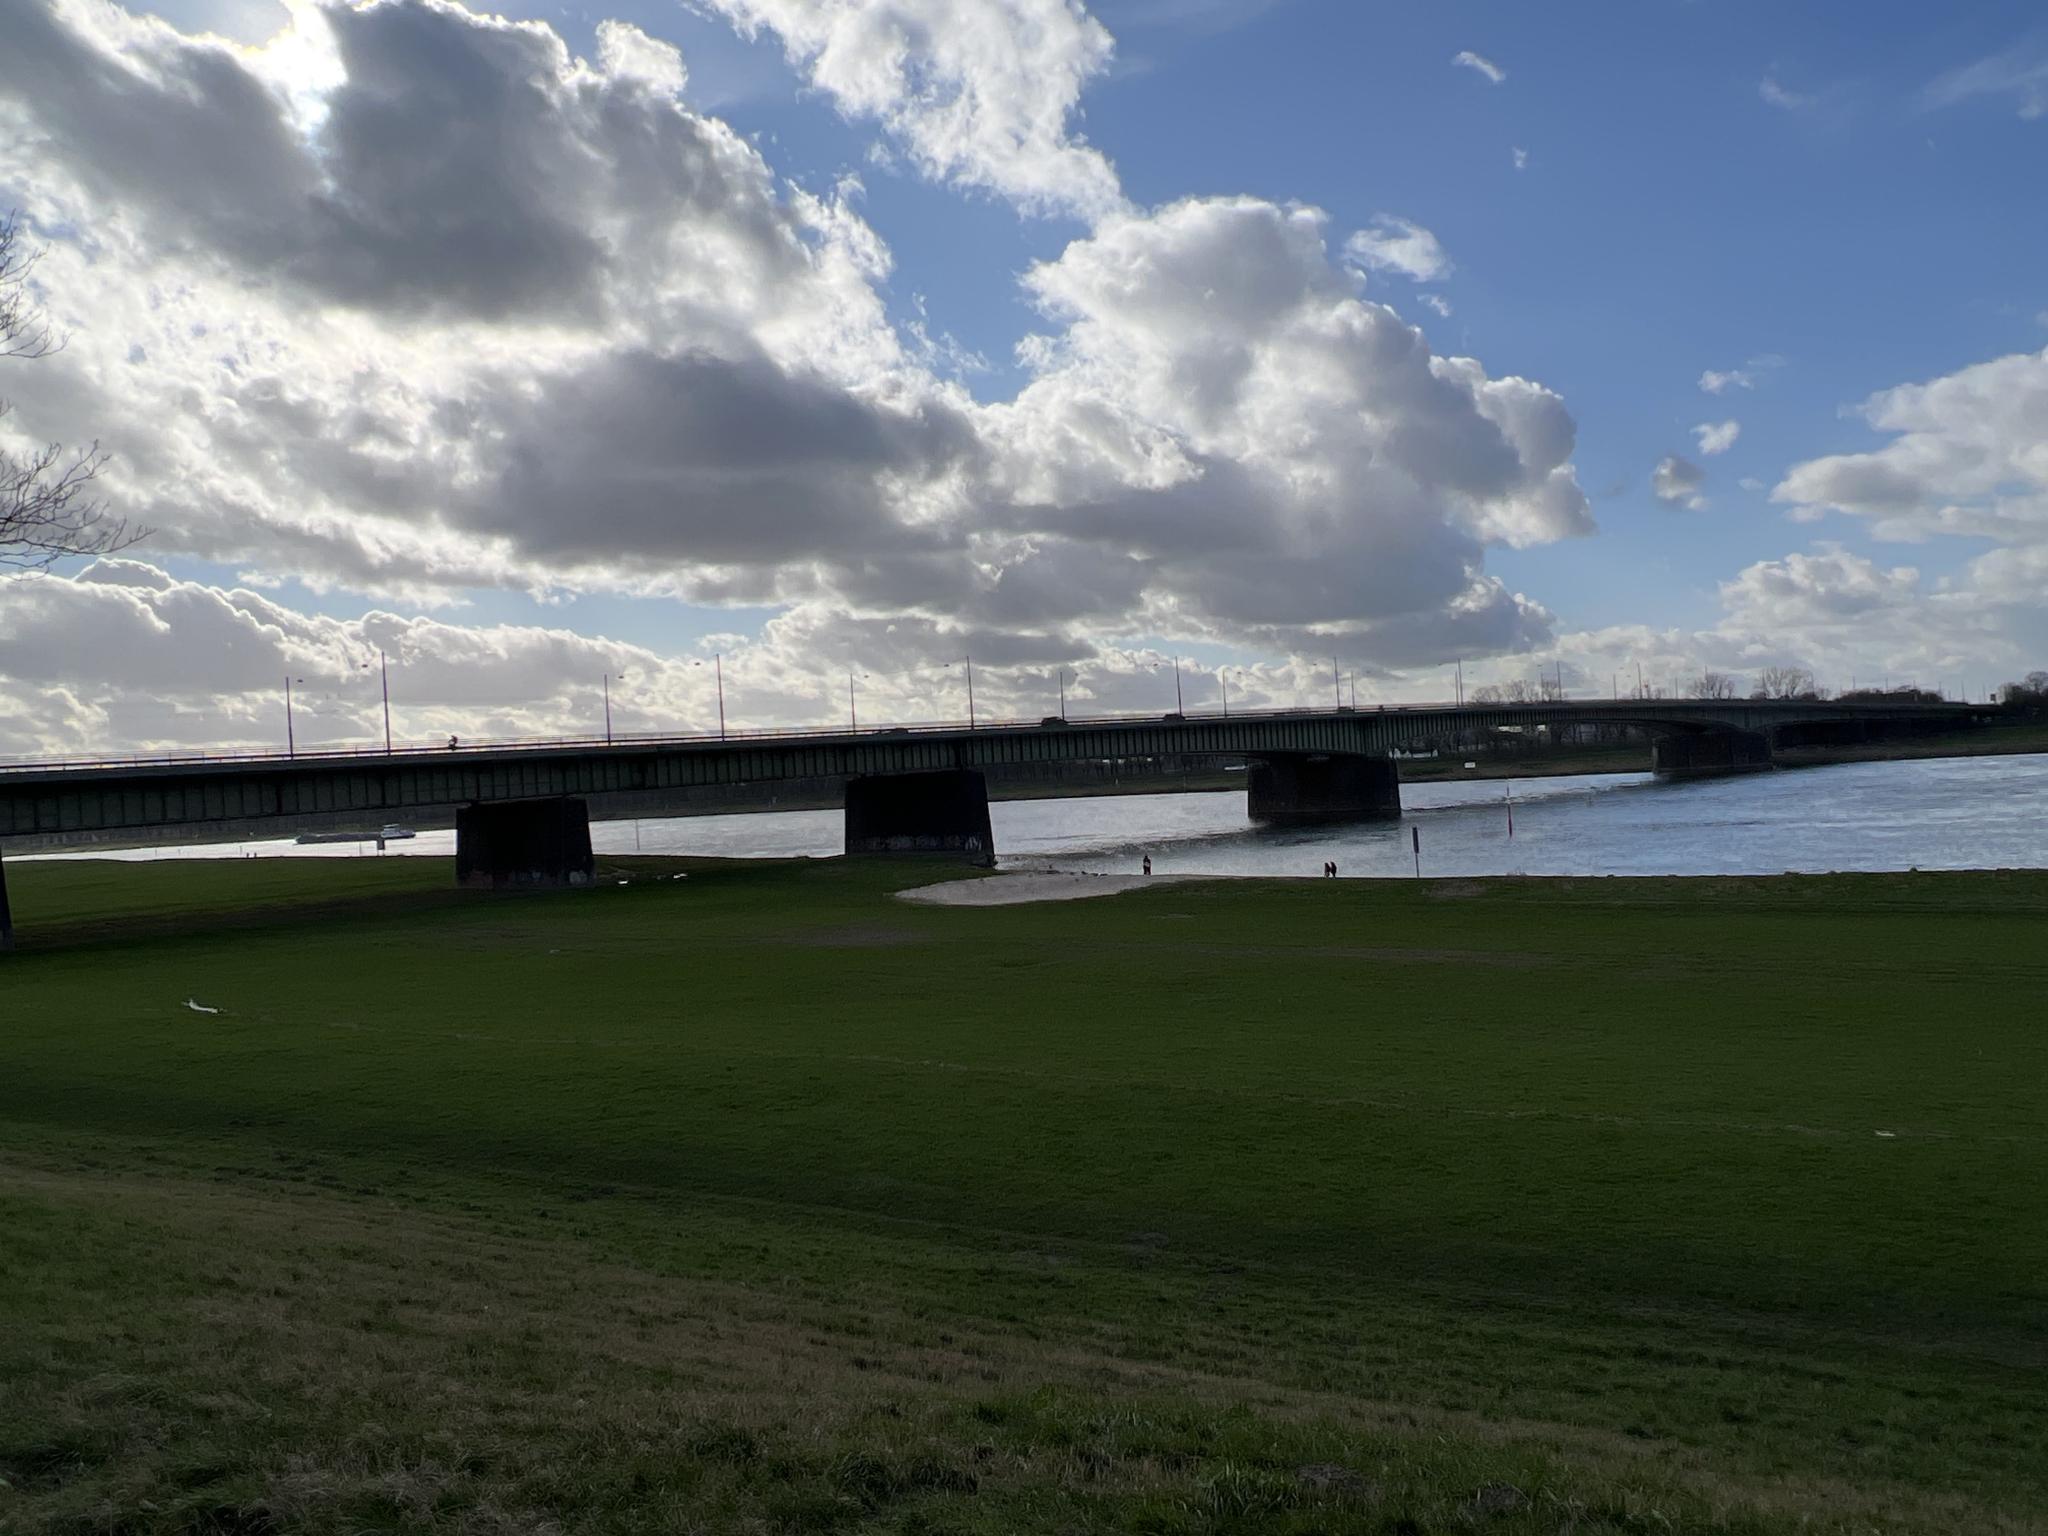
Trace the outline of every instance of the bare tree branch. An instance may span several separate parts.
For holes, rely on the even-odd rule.
[[[40,570],[66,557],[109,554],[134,544],[148,532],[109,515],[103,504],[90,495],[91,484],[108,460],[96,442],[69,459],[59,443],[19,456],[0,450],[0,567]],[[35,305],[29,290],[29,275],[42,254],[25,246],[19,214],[11,212],[0,219],[0,359],[32,360],[49,356],[64,344]],[[0,419],[8,413],[8,403],[0,398]]]
[[[0,358],[41,358],[60,348],[61,342],[28,300],[27,287],[29,275],[43,253],[26,248],[22,241],[18,211],[0,217]]]
[[[1812,673],[1804,668],[1785,666],[1767,667],[1759,672],[1752,697],[1762,699],[1812,699],[1819,695]]]

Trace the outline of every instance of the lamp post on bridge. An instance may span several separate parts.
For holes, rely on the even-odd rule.
[[[1179,659],[1176,655],[1173,659],[1173,667],[1176,690],[1176,714],[1184,714],[1184,707]]]
[[[718,705],[720,737],[723,741],[726,737],[726,719],[722,680],[722,653],[714,653],[714,667]]]
[[[719,740],[725,740],[727,733],[722,678],[722,651],[713,656],[718,708],[719,730]],[[702,663],[699,658],[691,665],[701,667]]]
[[[388,674],[388,660],[384,651],[380,648],[378,652],[378,668],[380,672],[385,751],[388,756],[393,751]],[[359,663],[359,670],[369,670],[369,663]]]
[[[295,734],[293,717],[292,689],[295,682],[303,687],[304,679],[294,679],[288,673],[284,682],[285,708],[287,723],[287,757],[295,757]]]
[[[623,671],[616,674],[606,672],[603,678],[605,741],[608,746],[613,743],[613,733],[609,686],[610,681],[615,677],[622,682],[631,674]]]
[[[976,710],[975,706],[971,654],[962,657],[965,673],[970,730],[976,729]],[[948,669],[956,663],[949,662],[945,664]]]

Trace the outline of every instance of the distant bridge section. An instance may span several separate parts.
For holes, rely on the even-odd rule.
[[[474,884],[572,883],[590,870],[586,805],[591,796],[818,778],[848,780],[848,850],[952,852],[992,862],[982,769],[1083,760],[1210,755],[1248,759],[1248,812],[1254,820],[1287,823],[1399,816],[1398,753],[1476,733],[1601,724],[1638,726],[1651,734],[1656,771],[1676,777],[1769,767],[1771,747],[1967,727],[1994,718],[1988,706],[1814,702],[1619,700],[1270,712],[888,728],[871,731],[565,742],[511,746],[0,767],[0,838],[208,826],[224,822],[275,821],[281,829],[345,813],[379,824],[425,810],[458,807],[458,871]],[[0,933],[6,929],[4,874],[0,874]]]

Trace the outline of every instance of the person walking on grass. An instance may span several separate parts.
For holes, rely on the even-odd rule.
[[[1149,877],[1152,873],[1152,862],[1148,853],[1142,858],[1142,871],[1143,875]]]

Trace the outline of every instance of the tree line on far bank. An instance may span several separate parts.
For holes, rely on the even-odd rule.
[[[1942,692],[1913,685],[1853,688],[1834,692],[1819,686],[1809,669],[1785,666],[1760,669],[1750,687],[1740,675],[1707,668],[1675,689],[1662,684],[1646,685],[1642,696],[1657,699],[1678,697],[1702,700],[1821,701],[1916,704],[1947,702]],[[1535,680],[1518,679],[1477,687],[1469,696],[1475,704],[1517,704],[1555,702],[1567,698],[1561,677],[1545,675]],[[1996,701],[2008,713],[2030,716],[2048,714],[2048,671],[2035,670],[1997,690]]]

